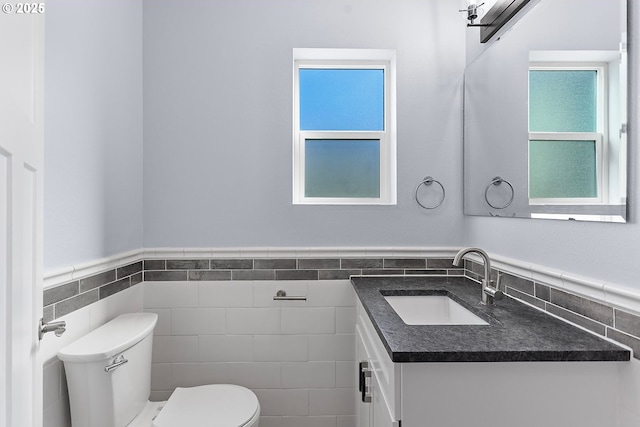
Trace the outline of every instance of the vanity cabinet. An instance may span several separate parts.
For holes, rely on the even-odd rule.
[[[357,409],[358,427],[400,427],[400,423],[394,419],[390,406],[387,402],[390,396],[387,390],[383,390],[381,379],[384,381],[384,377],[385,373],[381,370],[381,365],[373,347],[373,343],[361,326],[356,327],[356,356],[359,363],[358,371],[359,381],[356,399],[358,407]]]
[[[470,425],[477,427],[565,427],[569,426],[592,427],[613,427],[618,425],[617,403],[620,397],[618,386],[620,362],[423,362],[393,363],[362,304],[358,302],[356,333],[356,352],[357,360],[368,364],[372,376],[367,380],[371,388],[371,403],[363,403],[358,391],[358,427],[460,427]],[[461,352],[465,344],[461,341]]]

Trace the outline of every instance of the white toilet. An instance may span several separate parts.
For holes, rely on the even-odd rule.
[[[157,321],[157,315],[153,313],[133,313],[119,316],[59,351],[58,356],[64,363],[67,378],[71,411],[72,427],[257,427],[260,413],[260,406],[256,395],[249,389],[235,385],[225,384],[207,385],[188,388],[177,388],[166,402],[148,402],[150,391],[150,379],[153,330]]]

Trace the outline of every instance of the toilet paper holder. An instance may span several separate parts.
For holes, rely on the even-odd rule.
[[[276,294],[273,298],[273,300],[289,300],[302,301],[306,301],[308,297],[304,296],[287,296],[287,295],[286,291],[282,290],[278,290]]]

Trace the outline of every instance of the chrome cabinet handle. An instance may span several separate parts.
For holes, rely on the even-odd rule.
[[[358,388],[361,393],[361,398],[362,402],[367,403],[371,403],[372,399],[371,389],[370,385],[367,380],[367,378],[371,378],[371,370],[367,361],[363,361],[359,363],[359,388]]]
[[[104,369],[107,373],[112,371],[116,369],[124,364],[128,362],[128,360],[122,354],[118,356],[117,356],[111,364],[106,366]]]

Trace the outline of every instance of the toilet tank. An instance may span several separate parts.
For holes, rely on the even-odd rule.
[[[153,330],[157,321],[157,313],[133,313],[121,315],[60,350],[57,355],[64,363],[68,385],[72,427],[124,427],[140,412],[148,400],[150,392],[150,378]]]

